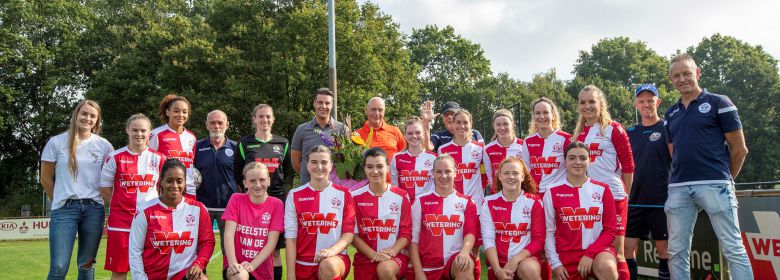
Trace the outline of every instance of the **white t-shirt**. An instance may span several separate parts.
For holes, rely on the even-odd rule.
[[[113,150],[112,146],[106,139],[94,134],[88,139],[80,141],[76,148],[77,174],[76,178],[72,177],[69,169],[68,132],[53,136],[47,143],[41,155],[41,161],[51,162],[55,163],[55,179],[52,206],[52,210],[62,207],[67,199],[92,199],[102,204],[103,203],[99,190],[100,177],[102,165]]]

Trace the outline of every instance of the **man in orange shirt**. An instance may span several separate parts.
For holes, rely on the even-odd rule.
[[[372,97],[366,106],[365,111],[367,119],[363,127],[357,130],[361,138],[366,141],[372,128],[374,133],[370,143],[370,147],[380,147],[388,154],[388,160],[392,158],[394,154],[404,149],[406,145],[403,135],[398,127],[387,124],[384,119],[385,109],[385,101],[379,97]]]

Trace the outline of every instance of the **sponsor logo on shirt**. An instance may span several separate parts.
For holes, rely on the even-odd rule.
[[[659,132],[655,132],[653,133],[649,136],[649,140],[653,142],[657,141],[661,137],[661,133]]]
[[[527,146],[532,147],[538,147],[542,144],[538,144],[528,143]]]
[[[499,151],[495,151],[493,152],[489,152],[488,155],[492,157],[495,156],[503,156],[504,154],[503,152]]]
[[[100,155],[100,151],[96,149],[90,148],[89,147],[88,154],[89,156],[95,164],[101,162],[102,159]]]
[[[163,220],[167,219],[167,216],[163,215],[151,215],[150,218],[151,220],[160,219],[158,220]]]
[[[530,158],[531,162],[531,167],[533,171],[534,175],[547,175],[551,174],[553,170],[560,168],[560,163],[557,159],[557,156],[541,157],[543,156],[537,157],[533,156]]]
[[[178,138],[172,137],[163,137],[161,140],[161,141],[166,142],[175,142],[179,140]]]
[[[396,232],[395,219],[385,219],[387,220],[378,219],[362,218],[360,224],[360,231],[366,235],[369,240],[377,240],[377,238],[384,240],[388,240],[393,233]]]
[[[669,114],[670,119],[675,113],[677,113],[679,111],[679,107],[677,108]]]
[[[590,143],[589,146],[590,161],[593,162],[595,161],[596,157],[601,156],[603,153],[603,149],[600,149],[600,143]]]
[[[269,174],[273,174],[280,165],[279,159],[277,158],[270,158],[272,159],[266,158],[255,158],[255,162],[263,163],[263,164],[267,166]]]
[[[299,202],[306,201],[312,201],[316,198],[312,197],[302,197],[298,199]]]
[[[412,162],[408,160],[400,159],[401,158],[397,159],[398,161],[402,163],[411,164]]]
[[[338,226],[339,222],[336,218],[336,213],[326,213],[328,214],[318,213],[305,212],[298,215],[299,220],[301,225],[306,229],[309,234],[327,234]]]
[[[492,208],[497,211],[508,211],[508,209],[504,207],[497,206],[493,206]]]
[[[131,160],[120,159],[119,162],[122,164],[134,164],[135,162]]]
[[[441,236],[443,232],[446,235],[454,235],[456,230],[462,228],[463,224],[460,220],[460,215],[449,215],[430,214],[426,214],[423,220],[423,223],[433,236]]]
[[[431,201],[423,203],[427,206],[430,205],[437,205],[440,203],[437,201]]]
[[[281,145],[273,145],[272,150],[273,148],[273,152],[280,154],[282,153],[282,150]]]
[[[479,172],[475,162],[470,162],[472,163],[458,163],[457,166],[457,172],[456,181],[471,180],[473,176]]]
[[[585,208],[579,207],[575,208],[569,207],[561,207],[560,210],[560,215],[562,223],[568,224],[571,230],[578,230],[582,227],[588,229],[592,229],[595,223],[601,221],[601,215],[599,211],[601,209],[598,207],[593,207]]]
[[[558,197],[574,197],[574,195],[569,193],[556,193],[555,195]]]
[[[140,191],[142,193],[146,193],[151,188],[155,188],[156,181],[153,174],[120,174],[119,178],[119,187],[124,188],[127,193],[136,193]]]
[[[358,201],[357,206],[364,207],[372,207],[374,204],[371,202],[359,202]]]
[[[516,224],[510,223],[494,222],[495,230],[496,234],[501,242],[507,242],[520,243],[521,237],[527,234],[528,223],[520,223]]]
[[[154,232],[152,238],[151,243],[153,247],[158,248],[161,254],[165,255],[170,254],[171,251],[178,254],[182,253],[188,247],[192,247],[195,238],[190,238],[192,232],[188,231],[184,231],[180,233],[178,232]]]
[[[416,187],[423,187],[430,177],[428,170],[401,170],[400,183],[404,188],[409,189]]]
[[[193,162],[193,158],[194,156],[192,152],[179,151],[175,150],[169,150],[168,153],[169,154],[169,158],[173,158],[177,159],[182,162],[185,166],[186,168],[190,168]]]

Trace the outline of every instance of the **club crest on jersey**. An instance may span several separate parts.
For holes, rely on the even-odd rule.
[[[90,148],[88,152],[89,156],[92,160],[95,163],[99,163],[102,159],[98,150],[97,150]]]
[[[342,202],[341,200],[337,198],[333,198],[332,200],[331,198],[331,206],[336,209],[340,209],[342,204]]]
[[[433,164],[432,160],[428,159],[424,162],[424,167],[427,168],[432,168]]]
[[[562,152],[563,150],[562,144],[558,142],[553,144],[552,149],[555,152]]]
[[[707,113],[711,110],[711,106],[710,104],[705,102],[706,103],[701,104],[698,108],[699,112],[702,113]]]
[[[657,141],[661,137],[661,133],[659,132],[655,132],[653,133],[649,136],[649,140],[653,142]]]
[[[398,204],[394,202],[390,204],[389,208],[392,214],[393,213],[398,213],[398,212],[400,208]]]
[[[592,196],[593,202],[600,202],[602,201],[602,197],[600,193],[594,192]]]
[[[232,149],[229,148],[225,150],[225,155],[229,157],[232,157],[234,153]]]
[[[530,216],[531,213],[531,209],[526,205],[527,206],[523,206],[522,213],[525,216]]]
[[[265,221],[269,221],[271,218],[271,214],[267,212],[262,215],[262,220]]]
[[[157,165],[158,165],[157,160],[158,159],[153,159],[148,162],[148,167],[150,170],[154,170]]]
[[[622,216],[618,214],[617,216],[616,214],[616,221],[618,225],[622,224]]]
[[[463,211],[465,209],[465,205],[463,203],[459,202],[454,205],[454,208],[459,211]]]
[[[192,232],[188,231],[184,231],[180,233],[178,232],[154,232],[152,238],[151,242],[152,246],[158,248],[161,254],[165,255],[170,254],[172,250],[174,253],[181,254],[187,247],[191,247],[195,239],[190,237]]]
[[[579,207],[575,208],[569,207],[561,207],[560,210],[560,217],[562,222],[569,225],[571,230],[580,230],[583,226],[587,229],[592,229],[595,223],[601,221],[601,215],[599,211],[601,209],[598,207],[593,207],[585,208]]]
[[[481,158],[482,154],[481,150],[473,150],[472,152],[471,150],[471,155],[472,159],[477,160]]]
[[[446,235],[454,235],[456,230],[462,228],[463,224],[460,220],[460,215],[449,215],[430,214],[426,214],[423,220],[423,223],[433,236],[441,236],[443,232]]]
[[[190,214],[185,217],[185,221],[187,226],[194,226],[194,223],[196,219],[192,214]]]

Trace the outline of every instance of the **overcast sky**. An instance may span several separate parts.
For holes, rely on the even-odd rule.
[[[624,36],[634,41],[641,40],[660,55],[668,57],[678,49],[683,50],[716,33],[732,36],[753,45],[760,45],[776,59],[780,59],[780,1],[770,0],[712,1],[658,0],[421,0],[370,0],[380,6],[383,12],[392,16],[394,21],[400,25],[403,32],[410,35],[413,28],[420,28],[430,24],[453,26],[458,34],[471,41],[480,44],[491,62],[494,73],[505,72],[516,79],[530,82],[532,75],[556,68],[559,78],[569,79],[579,50],[589,50],[592,45],[602,38]],[[368,0],[357,0],[362,4]]]

